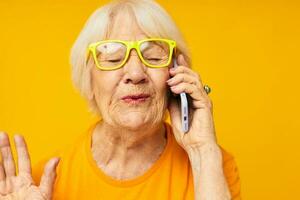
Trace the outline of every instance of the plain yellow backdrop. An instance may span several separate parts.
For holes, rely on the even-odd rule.
[[[170,13],[183,33],[192,52],[193,66],[200,74],[204,83],[212,87],[211,98],[214,104],[214,114],[218,139],[219,143],[234,155],[238,164],[242,183],[242,199],[256,200],[267,199],[300,199],[299,184],[300,155],[299,106],[300,98],[299,91],[299,38],[300,30],[299,1],[233,0],[210,1],[206,0],[192,1],[159,0],[158,2]],[[33,163],[67,144],[86,129],[97,118],[89,113],[85,101],[73,87],[70,76],[69,53],[72,45],[90,14],[107,1],[93,0],[88,1],[78,0],[70,1],[46,0],[42,1],[0,0],[0,129],[8,132],[10,136],[16,133],[25,135],[30,150]]]

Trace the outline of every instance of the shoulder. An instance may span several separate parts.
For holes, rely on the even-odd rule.
[[[44,170],[44,167],[49,160],[54,157],[59,157],[60,161],[58,165],[57,170],[58,177],[59,177],[62,169],[66,164],[70,164],[70,162],[76,154],[82,154],[85,148],[85,145],[89,137],[88,137],[91,132],[91,131],[95,125],[95,122],[72,141],[68,144],[58,150],[52,152],[45,156],[32,166],[32,174],[33,178],[36,183],[39,183]]]
[[[232,199],[236,200],[241,199],[241,182],[238,167],[236,160],[232,153],[229,152],[222,147],[220,146],[222,153],[223,163],[223,167],[224,175],[227,181],[228,186],[230,190],[232,197]]]
[[[223,147],[224,146],[219,145],[220,148],[222,153],[223,164],[227,164],[225,163],[230,162],[234,161],[235,158],[232,152],[230,152]]]
[[[237,171],[237,165],[236,160],[233,154],[225,149],[225,148],[219,145],[220,148],[222,153],[223,165],[224,171],[225,173],[232,172],[230,173]]]

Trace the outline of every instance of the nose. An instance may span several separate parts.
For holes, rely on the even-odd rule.
[[[147,68],[142,62],[139,57],[135,49],[132,49],[130,52],[129,57],[123,68],[124,72],[124,81],[126,84],[131,83],[133,84],[146,83],[148,80],[146,72]]]

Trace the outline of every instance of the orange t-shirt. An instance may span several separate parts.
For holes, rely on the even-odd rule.
[[[164,150],[156,162],[144,174],[133,179],[123,181],[115,179],[105,174],[97,165],[92,156],[91,149],[91,134],[96,124],[95,123],[69,147],[58,155],[61,159],[57,171],[58,175],[56,180],[53,197],[54,200],[99,200],[103,199],[118,200],[127,200],[140,199],[145,200],[149,199],[154,200],[190,200],[194,199],[193,177],[191,168],[188,157],[184,150],[178,145],[173,135],[171,126],[165,122],[167,133],[167,143]],[[232,155],[231,155],[222,148],[223,168],[232,196],[234,200],[240,199],[240,180],[236,164]],[[34,167],[33,172],[34,179],[38,184],[43,171],[44,165],[47,159]]]

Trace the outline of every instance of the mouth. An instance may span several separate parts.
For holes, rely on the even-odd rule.
[[[150,96],[149,94],[135,94],[133,95],[128,95],[121,98],[123,102],[130,104],[137,105],[137,104],[141,104],[148,100]]]

